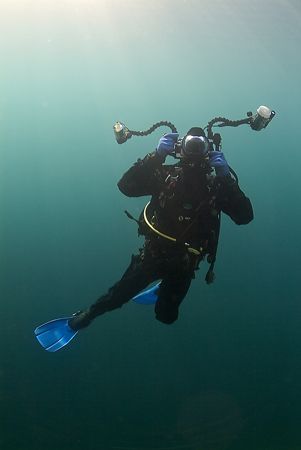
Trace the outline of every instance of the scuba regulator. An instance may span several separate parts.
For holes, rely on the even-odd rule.
[[[213,133],[212,128],[215,126],[220,127],[224,127],[228,126],[235,127],[245,124],[249,125],[254,131],[260,131],[268,126],[275,115],[276,112],[265,106],[259,106],[254,115],[252,112],[247,112],[247,117],[239,120],[232,120],[222,117],[216,117],[209,121],[205,128],[207,134],[207,138],[209,142],[210,150],[220,150],[221,142],[221,135],[218,133]],[[145,131],[134,131],[129,129],[124,123],[118,121],[114,124],[113,128],[116,140],[119,145],[124,143],[133,136],[146,136],[150,134],[158,128],[164,126],[169,127],[173,133],[178,132],[176,128],[171,122],[163,121],[158,122]],[[175,146],[175,152],[173,156],[176,158],[181,158],[182,139],[179,139]]]

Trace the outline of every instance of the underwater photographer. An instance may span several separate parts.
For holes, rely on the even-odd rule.
[[[118,189],[128,197],[151,196],[150,200],[143,209],[138,220],[126,211],[127,216],[138,223],[138,234],[144,236],[144,244],[138,254],[132,256],[128,267],[121,278],[108,291],[87,308],[76,313],[70,317],[50,321],[36,328],[35,335],[42,346],[48,351],[54,352],[69,343],[80,330],[90,325],[96,317],[121,307],[132,299],[139,303],[154,304],[156,319],[165,324],[172,324],[178,319],[179,308],[187,293],[200,263],[207,261],[209,265],[205,280],[208,285],[214,281],[214,265],[216,258],[222,213],[228,215],[236,225],[244,225],[253,220],[253,209],[250,200],[239,187],[238,178],[235,172],[228,164],[221,147],[221,137],[219,133],[213,134],[212,127],[217,123],[221,126],[238,126],[242,124],[250,124],[251,128],[258,131],[266,127],[275,114],[265,107],[260,107],[255,116],[248,112],[248,117],[239,121],[232,121],[219,117],[212,119],[207,126],[207,135],[202,127],[192,127],[181,139],[174,125],[166,122],[159,122],[145,132],[132,132],[119,122],[114,125],[115,138],[119,144],[126,142],[133,135],[143,136],[152,132],[162,124],[171,128],[171,133],[164,134],[159,140],[156,149],[134,163],[124,174],[118,182]],[[177,161],[173,164],[164,164],[167,156],[173,156]],[[145,290],[152,282],[158,282],[155,286]]]
[[[155,151],[146,155],[144,159],[138,161],[126,172],[117,184],[121,192],[130,197],[151,195],[151,201],[144,209],[139,220],[139,234],[145,235],[145,245],[138,255],[133,256],[130,265],[121,279],[109,291],[86,310],[80,313],[70,320],[69,325],[74,331],[87,326],[96,317],[114,309],[119,308],[152,282],[162,279],[157,294],[157,300],[155,304],[155,314],[157,319],[166,324],[172,324],[178,317],[179,306],[186,295],[199,263],[206,257],[213,263],[216,254],[221,212],[227,213],[236,224],[248,224],[253,218],[251,202],[240,189],[230,170],[223,153],[219,151],[209,151],[209,143],[202,128],[195,127],[189,130],[186,136],[178,143],[178,133],[168,133],[161,138]],[[176,151],[180,154],[179,163],[172,165],[164,165],[166,157]],[[212,267],[206,278],[207,282],[212,282],[213,274]]]

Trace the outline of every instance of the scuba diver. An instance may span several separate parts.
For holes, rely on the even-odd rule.
[[[96,317],[121,307],[132,299],[139,303],[149,304],[154,302],[155,318],[165,324],[172,324],[178,319],[179,308],[187,293],[200,263],[205,260],[210,264],[205,279],[208,285],[214,281],[214,270],[220,229],[221,213],[228,215],[236,225],[245,225],[253,220],[253,209],[250,201],[239,187],[237,175],[227,162],[220,145],[220,135],[205,134],[204,128],[192,127],[181,140],[175,129],[161,137],[155,150],[136,162],[127,170],[118,183],[119,190],[128,197],[152,196],[137,221],[126,211],[127,216],[138,223],[138,234],[144,236],[144,244],[137,254],[132,256],[130,263],[120,280],[115,284],[93,304],[69,317],[53,320],[35,328],[35,335],[42,346],[47,350],[53,352],[68,344],[80,330],[90,325]],[[272,115],[257,125],[250,118],[234,122],[227,121],[232,126],[243,123],[250,123],[259,130],[266,126]],[[176,164],[165,164],[166,158],[171,155],[177,158]],[[146,289],[152,282],[157,282],[153,287]],[[117,143],[123,143],[128,137],[123,138]],[[211,127],[214,122],[222,118],[217,118],[211,121]]]
[[[167,156],[173,152],[178,139],[178,133],[168,133],[161,138],[155,151],[146,155],[144,159],[138,161],[126,172],[118,183],[118,187],[123,194],[130,197],[151,195],[151,200],[144,209],[139,220],[139,234],[145,235],[145,243],[139,254],[132,257],[130,264],[121,279],[93,304],[87,309],[76,314],[69,322],[69,326],[76,331],[87,326],[98,316],[120,307],[127,302],[154,281],[162,280],[157,290],[157,300],[155,304],[155,314],[157,319],[166,324],[171,324],[177,320],[180,305],[187,293],[199,263],[206,257],[213,263],[216,254],[221,212],[226,213],[238,225],[249,223],[253,218],[253,212],[250,200],[244,195],[231,173],[223,153],[218,151],[209,151],[209,143],[202,128],[190,128],[181,145],[181,158],[179,163],[174,165],[163,165]],[[212,271],[208,271],[207,282],[212,281]]]

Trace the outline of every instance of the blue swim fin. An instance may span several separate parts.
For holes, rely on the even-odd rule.
[[[50,352],[55,352],[67,345],[76,335],[78,332],[71,329],[69,325],[69,320],[74,316],[52,320],[37,327],[34,331],[36,338],[44,349]],[[148,305],[156,303],[160,282],[148,289],[143,291],[131,299],[136,303]]]
[[[68,323],[71,317],[66,317],[52,320],[37,327],[34,331],[36,337],[39,342],[44,349],[50,352],[55,352],[65,346],[75,337],[78,332],[73,330],[69,327]]]
[[[158,292],[160,284],[160,282],[150,288],[141,292],[131,299],[138,304],[143,304],[148,305],[155,304],[157,300]]]

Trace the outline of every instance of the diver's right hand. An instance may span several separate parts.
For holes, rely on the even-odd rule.
[[[156,149],[157,154],[164,158],[173,153],[175,149],[175,145],[178,139],[179,135],[178,133],[170,133],[163,135],[160,139],[158,145]]]

